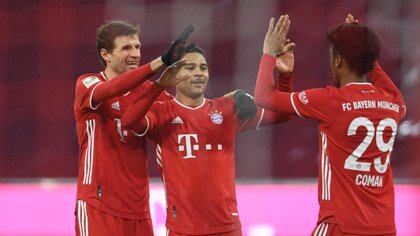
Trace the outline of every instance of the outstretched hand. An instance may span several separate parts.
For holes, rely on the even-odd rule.
[[[179,77],[177,76],[180,69],[185,65],[185,61],[178,61],[172,65],[165,69],[165,70],[161,75],[155,82],[155,84],[159,87],[163,88],[163,89],[175,86],[176,85],[184,80],[188,79],[191,76],[187,75],[181,76]]]
[[[296,45],[288,39],[287,39],[285,43],[284,50],[285,50],[280,56],[276,58],[276,67],[277,71],[285,76],[291,76],[289,75],[293,72],[294,64],[294,55],[293,51]]]
[[[194,29],[192,25],[188,25],[177,37],[168,50],[161,58],[163,62],[166,66],[169,66],[178,61],[184,56],[185,52],[185,43],[190,34],[192,33]]]
[[[285,47],[286,37],[289,30],[290,24],[289,16],[287,14],[285,15],[281,15],[276,25],[274,25],[275,21],[274,17],[270,19],[269,27],[265,37],[263,48],[263,53],[265,54],[269,54],[273,56],[278,56],[286,51]]]

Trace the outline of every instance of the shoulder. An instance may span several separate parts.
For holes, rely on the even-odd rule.
[[[225,96],[213,99],[207,99],[208,102],[215,105],[222,106],[232,106],[234,102],[234,99],[230,97],[223,97]]]
[[[84,86],[87,90],[88,89],[93,85],[99,82],[102,82],[101,76],[100,74],[88,73],[89,74],[84,74],[78,77],[77,81],[76,82],[76,87],[80,86]]]

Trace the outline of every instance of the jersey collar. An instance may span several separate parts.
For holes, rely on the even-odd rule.
[[[101,76],[107,81],[109,81],[107,77],[106,76],[106,75],[104,71],[103,71],[99,73],[101,74]]]
[[[352,82],[347,84],[344,86],[353,85],[373,85],[371,83],[367,82]]]
[[[175,98],[172,99],[179,105],[187,109],[194,110],[198,109],[204,106],[204,105],[206,101],[206,100],[204,97],[202,104],[198,105],[200,106],[194,107],[190,107],[185,105],[180,102]]]

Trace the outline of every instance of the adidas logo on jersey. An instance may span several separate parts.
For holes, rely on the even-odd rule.
[[[183,124],[183,123],[182,119],[178,116],[172,120],[172,124]]]
[[[120,105],[118,101],[111,104],[111,106],[112,108],[116,110],[120,110]]]

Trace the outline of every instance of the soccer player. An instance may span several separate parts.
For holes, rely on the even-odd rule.
[[[175,76],[190,76],[176,85],[176,98],[166,98],[166,100],[153,103],[166,86],[164,81],[156,81],[153,91],[154,94],[138,101],[128,108],[122,119],[123,126],[133,130],[137,133],[147,134],[156,144],[157,163],[161,166],[162,176],[166,192],[167,208],[166,224],[169,236],[194,235],[219,235],[232,236],[241,235],[241,226],[237,206],[235,190],[235,146],[236,134],[241,131],[253,127],[257,127],[261,124],[266,124],[288,120],[288,116],[281,114],[266,112],[262,109],[257,109],[252,97],[241,91],[232,93],[233,97],[229,96],[213,99],[206,99],[204,95],[209,77],[208,66],[202,50],[196,46],[192,45],[186,48],[186,53],[181,62],[173,66],[179,68],[174,71]],[[285,90],[291,91],[289,80],[283,80],[281,84]],[[160,79],[171,80],[171,76],[165,77]]]
[[[140,96],[149,93],[152,83],[146,80],[162,66],[171,64],[182,57],[186,38],[192,31],[192,27],[188,27],[173,43],[166,54],[138,68],[141,56],[138,28],[125,22],[117,21],[112,21],[98,28],[97,37],[97,52],[101,62],[105,69],[100,73],[83,75],[78,78],[76,84],[74,111],[77,129],[79,148],[79,168],[77,186],[76,233],[81,236],[110,235],[139,235],[143,236],[154,235],[149,210],[149,194],[147,164],[146,147],[145,139],[138,136],[121,128],[121,115],[128,106]]]
[[[280,112],[296,115],[303,118],[315,119],[319,124],[319,169],[318,196],[320,208],[317,225],[311,235],[396,235],[394,217],[394,196],[393,181],[390,158],[398,126],[406,111],[401,93],[388,76],[376,62],[380,53],[380,41],[372,29],[355,21],[351,14],[346,18],[347,22],[336,27],[327,33],[327,39],[330,44],[330,64],[335,82],[335,87],[311,89],[300,92],[287,93],[276,90],[271,84],[273,70],[277,61],[286,66],[292,62],[293,57],[288,56],[291,52],[283,46],[290,24],[289,16],[281,16],[276,26],[272,18],[264,42],[264,47],[255,89],[255,98],[258,105]]]

